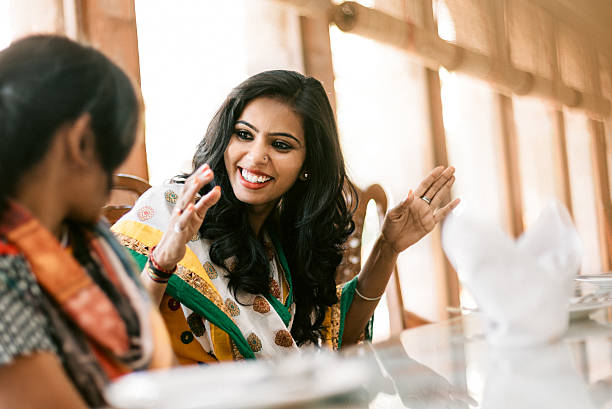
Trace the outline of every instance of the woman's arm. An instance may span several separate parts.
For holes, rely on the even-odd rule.
[[[16,358],[12,363],[0,366],[0,409],[84,409],[88,407],[65,373],[58,359],[53,353],[41,352],[30,355]]]
[[[459,204],[459,198],[440,208],[439,207],[448,196],[455,179],[453,175],[454,168],[437,167],[424,179],[414,193],[410,192],[405,200],[387,213],[384,220],[382,230],[371,252],[358,277],[357,292],[346,315],[342,342],[343,346],[357,342],[378,303],[378,298],[383,294],[397,260],[398,255],[407,248],[418,241],[428,233],[454,208]],[[358,294],[362,296],[376,300],[366,300]]]
[[[213,180],[214,176],[213,172],[206,163],[187,179],[178,198],[170,219],[160,241],[150,255],[161,269],[169,272],[175,270],[178,263],[185,255],[186,245],[197,232],[202,224],[207,211],[212,206],[220,199],[220,187],[216,187],[196,201],[198,192],[207,184]],[[167,282],[154,281],[145,267],[141,274],[141,280],[155,305],[159,305],[166,289]]]

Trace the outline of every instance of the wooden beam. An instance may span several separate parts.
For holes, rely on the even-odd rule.
[[[140,88],[140,77],[138,45],[134,0],[80,0],[79,14],[82,21],[80,25],[84,39],[95,47],[103,52],[125,71],[133,82],[137,93],[141,99]],[[133,150],[126,161],[117,169],[117,173],[129,174],[148,180],[148,171],[145,142],[144,127],[140,126]]]
[[[565,105],[569,107],[585,110],[589,115],[597,119],[608,117],[612,111],[612,105],[609,100],[599,95],[594,95],[584,90],[578,90],[563,84],[554,85],[552,79],[518,69],[508,64],[499,64],[495,58],[441,39],[432,32],[377,10],[366,7],[354,2],[348,1],[335,7],[331,14],[333,21],[341,30],[360,35],[396,47],[421,59],[423,64],[433,69],[438,69],[441,64],[448,70],[460,72],[488,82],[506,94],[529,95]]]

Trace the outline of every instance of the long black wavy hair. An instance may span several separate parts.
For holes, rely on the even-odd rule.
[[[333,112],[324,89],[318,80],[291,71],[275,70],[260,73],[249,78],[232,91],[213,118],[193,158],[193,169],[207,162],[215,172],[215,183],[221,187],[221,200],[208,211],[200,232],[203,238],[211,239],[210,255],[213,262],[223,265],[231,257],[234,261],[229,270],[229,287],[235,294],[239,291],[255,294],[269,292],[269,266],[263,245],[253,232],[248,221],[247,205],[236,198],[230,184],[224,161],[224,153],[235,130],[235,125],[247,103],[259,97],[276,98],[291,107],[302,119],[306,144],[306,157],[303,169],[310,174],[306,181],[298,180],[282,197],[277,207],[266,222],[266,228],[278,231],[290,267],[296,311],[291,332],[298,345],[308,342],[320,343],[322,336],[322,325],[327,307],[337,302],[335,272],[342,258],[343,244],[354,229],[352,215],[357,204],[355,189],[346,174]]]
[[[49,35],[35,35],[16,41],[0,53],[0,213],[4,207],[8,198],[15,194],[22,176],[44,157],[51,144],[55,131],[64,124],[75,120],[85,112],[91,115],[90,125],[95,137],[96,151],[102,167],[109,175],[127,156],[134,142],[139,114],[139,104],[129,78],[119,68],[100,52],[90,47],[81,45],[64,37]]]

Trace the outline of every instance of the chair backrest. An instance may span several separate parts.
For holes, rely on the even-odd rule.
[[[367,208],[370,200],[374,200],[376,207],[380,226],[381,228],[387,209],[387,197],[382,187],[378,184],[374,184],[362,191],[357,189],[359,201],[353,220],[355,224],[355,230],[348,239],[345,245],[345,249],[343,259],[336,272],[336,281],[339,285],[355,277],[360,272],[362,264],[361,255],[361,251],[363,231]],[[403,301],[397,266],[395,266],[386,290],[387,303],[389,312],[390,328],[391,334],[397,334],[412,325],[407,320],[406,313],[412,314],[404,310]]]
[[[359,273],[361,269],[361,252],[363,229],[368,204],[372,199],[375,202],[380,223],[381,224],[387,209],[387,199],[383,189],[379,184],[370,185],[364,192],[356,188],[358,199],[358,206],[353,216],[353,220],[355,224],[355,230],[346,241],[343,259],[336,272],[336,282],[339,284],[349,281]]]
[[[113,174],[112,189],[113,190],[109,204],[104,207],[102,211],[104,217],[112,224],[114,223],[132,208],[136,200],[141,195],[151,187],[147,181],[139,177],[125,174]]]

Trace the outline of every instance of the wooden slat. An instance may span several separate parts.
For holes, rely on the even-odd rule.
[[[567,144],[564,115],[562,109],[554,109],[553,140],[553,146],[555,181],[555,188],[558,197],[568,210],[571,216],[573,212],[569,167],[569,162],[567,148]]]
[[[428,68],[424,68],[426,81],[426,94],[431,131],[430,138],[431,157],[430,166],[445,165],[449,164],[446,140],[441,92],[441,85],[438,71]],[[447,318],[451,315],[448,311],[447,306],[460,306],[460,287],[457,274],[444,253],[442,246],[441,229],[437,228],[432,234],[432,244],[434,263],[436,270],[437,295],[439,295],[438,316],[442,319]],[[436,31],[431,0],[424,0],[423,5],[423,20],[426,27],[430,32]]]
[[[519,164],[518,140],[514,115],[514,111],[512,98],[498,93],[496,99],[499,111],[500,141],[500,151],[502,170],[502,184],[507,230],[513,237],[517,237],[524,231],[523,218],[523,207],[521,182]],[[484,10],[492,26],[490,42],[492,50],[494,50],[494,61],[501,66],[507,66],[511,64],[509,39],[505,31],[505,7],[504,0],[487,3],[488,7]]]
[[[332,108],[336,113],[336,101],[334,85],[334,75],[329,30],[329,22],[326,15],[318,16],[304,16],[300,17],[301,34],[302,42],[304,70],[306,75],[311,76],[321,81],[327,93]]]
[[[602,122],[590,119],[589,122],[589,129],[591,136],[591,154],[594,180],[595,200],[597,212],[599,241],[600,245],[601,264],[604,271],[612,270],[612,205],[607,157],[607,148],[604,124]]]
[[[522,195],[518,162],[518,149],[513,107],[511,98],[497,93],[496,99],[498,104],[501,139],[500,147],[501,153],[500,157],[502,170],[502,190],[504,194],[504,201],[507,231],[514,237],[518,237],[524,230],[522,204]]]
[[[79,15],[82,20],[80,26],[84,39],[103,52],[125,71],[134,83],[138,95],[140,96],[140,75],[138,45],[134,0],[80,0]],[[144,132],[144,126],[140,126],[133,150],[127,159],[116,172],[133,175],[148,180],[148,172]]]
[[[557,194],[572,216],[573,214],[573,209],[571,187],[571,181],[569,171],[569,159],[567,149],[567,140],[564,114],[561,106],[553,106],[554,114],[553,133],[553,150],[555,170],[555,185]],[[561,81],[561,74],[559,66],[558,45],[558,22],[553,21],[553,27],[550,38],[548,40],[551,44],[551,70],[555,89]]]

